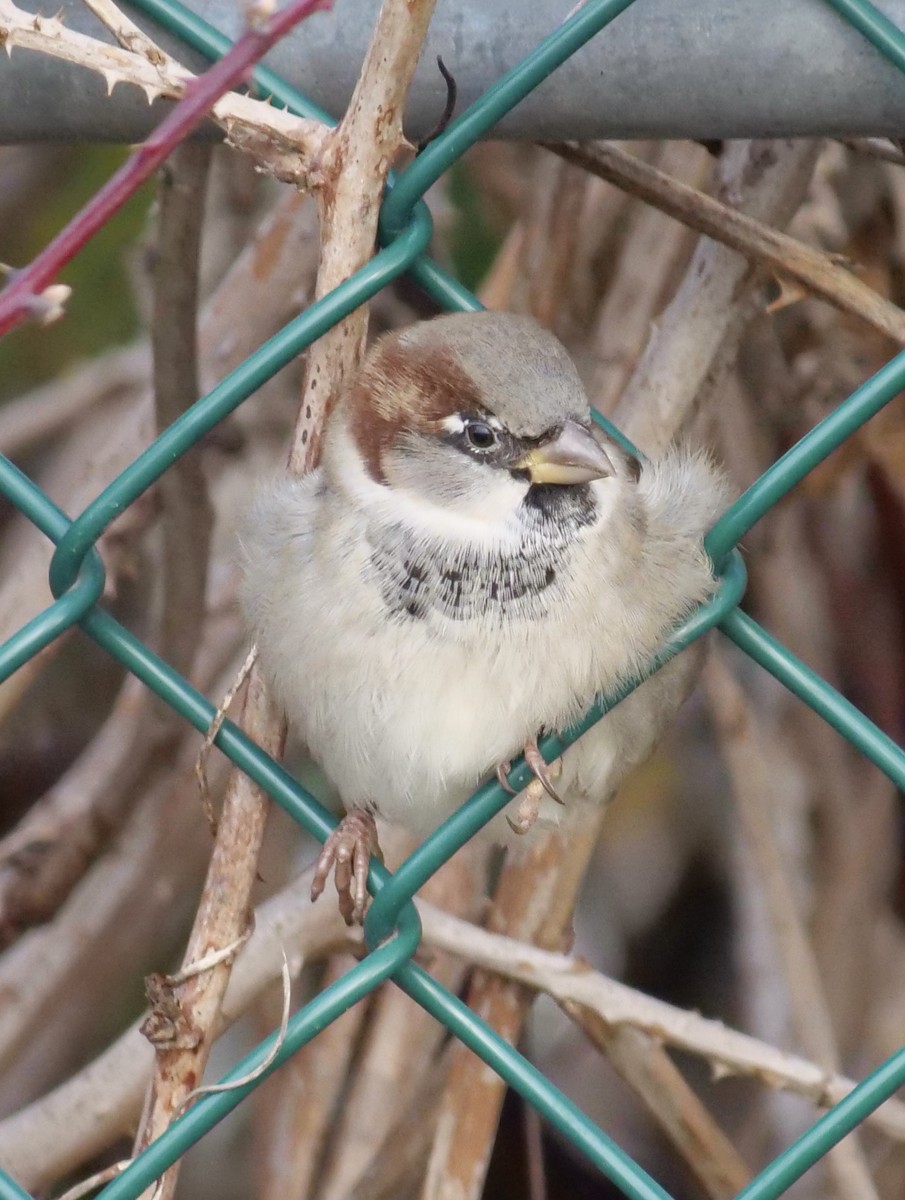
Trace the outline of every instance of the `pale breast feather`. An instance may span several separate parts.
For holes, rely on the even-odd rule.
[[[558,597],[560,575],[565,571],[580,532],[594,522],[597,506],[589,488],[530,488],[519,513],[516,531],[493,547],[460,541],[456,543],[416,532],[400,522],[374,522],[367,528],[368,567],[392,618],[399,620],[425,620],[434,614],[455,622],[479,619],[483,621],[538,620],[546,616]]]

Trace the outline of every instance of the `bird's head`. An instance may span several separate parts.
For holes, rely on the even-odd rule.
[[[575,366],[558,340],[529,317],[494,312],[446,316],[414,325],[384,338],[372,348],[362,368],[337,405],[325,443],[324,467],[334,487],[378,508],[390,497],[420,521],[492,526],[517,515],[521,506],[585,512],[600,501],[597,482],[633,483],[640,464],[591,420],[588,402]]]

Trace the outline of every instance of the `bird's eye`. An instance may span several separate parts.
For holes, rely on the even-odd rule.
[[[495,432],[489,424],[480,420],[471,420],[466,424],[465,435],[470,445],[475,449],[485,451],[493,447],[496,443],[497,437]]]

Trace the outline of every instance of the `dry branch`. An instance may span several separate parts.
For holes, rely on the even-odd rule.
[[[320,299],[366,263],[373,252],[379,208],[388,171],[405,141],[402,130],[402,109],[433,9],[434,0],[416,0],[415,4],[384,0],[362,69],[343,122],[330,134],[320,160],[317,196],[321,218],[322,247],[315,294]],[[326,414],[345,382],[356,370],[366,344],[367,310],[361,307],[338,323],[308,349],[298,419],[289,455],[289,470],[301,474],[314,468],[319,460],[321,433]],[[280,1151],[292,1157],[322,1158],[323,1121],[295,1128],[295,1143]],[[312,1050],[322,1066],[321,1084],[326,1095],[340,1087],[348,1063],[341,1049],[334,1057]],[[274,1083],[274,1092],[285,1086],[291,1098],[292,1077]],[[265,1148],[263,1153],[268,1162],[274,1156]],[[322,903],[333,903],[330,892]]]
[[[569,934],[572,908],[599,831],[603,812],[589,813],[580,832],[570,839],[557,832],[542,839],[520,860],[507,863],[495,893],[488,920],[491,929],[504,932],[527,948],[531,941],[547,948],[560,948]],[[442,1096],[431,1158],[421,1195],[425,1199],[454,1194],[465,1197],[481,1195],[506,1086],[500,1077],[489,1071],[483,1061],[460,1043],[452,1046],[449,1080]],[[474,976],[467,997],[468,1005],[508,1042],[517,1043],[531,1001],[528,992],[490,970]]]
[[[518,940],[475,927],[421,903],[425,943],[463,957],[473,964],[549,995],[563,1006],[580,1006],[612,1027],[639,1028],[667,1045],[704,1057],[710,1064],[716,1078],[734,1075],[753,1077],[768,1087],[789,1089],[823,1108],[836,1103],[856,1086],[851,1080],[748,1035],[732,1030],[721,1022],[669,1004],[594,971],[587,962],[569,955],[539,949]],[[905,1139],[905,1103],[890,1099],[867,1119],[899,1142]]]
[[[348,112],[339,127],[327,137],[319,165],[317,194],[322,216],[322,245],[316,295],[323,296],[368,261],[373,250],[380,201],[387,173],[403,140],[401,122],[402,108],[433,7],[433,0],[422,0],[416,4],[385,0]],[[188,963],[219,946],[229,945],[241,936],[266,810],[266,797],[243,773],[231,772],[215,853],[224,845],[220,868],[212,867],[187,954]],[[179,1004],[194,1047],[164,1052],[148,1108],[142,1139],[145,1144],[162,1132],[199,1080],[209,1053],[230,968],[226,962],[182,987]],[[334,327],[310,349],[306,359],[305,381],[289,466],[299,473],[316,465],[325,406],[359,362],[367,330],[367,313],[361,308]],[[255,666],[251,671],[242,720],[244,731],[276,758],[281,757],[286,731],[285,719],[272,708],[261,671]],[[177,1173],[173,1167],[165,1178],[163,1197],[171,1195]]]
[[[227,53],[203,74],[192,81],[175,107],[62,231],[48,243],[33,262],[18,272],[0,295],[0,333],[8,331],[30,316],[51,320],[48,307],[59,303],[54,293],[56,275],[158,167],[178,143],[189,135],[230,89],[244,81],[249,71],[279,39],[312,13],[329,5],[330,0],[290,0],[286,7],[249,26]],[[22,16],[9,0],[1,0],[0,19],[19,19],[18,27],[0,25],[0,38],[10,53],[17,33],[22,34]],[[63,27],[57,18],[33,17],[23,25],[45,29],[52,21],[54,37],[62,36]]]
[[[14,47],[35,51],[93,70],[104,78],[109,93],[120,82],[142,88],[150,103],[159,96],[179,100],[197,77],[143,35],[140,49],[127,50],[66,28],[58,18],[39,16],[18,8],[11,0],[0,0],[0,44],[10,55]],[[299,117],[262,101],[230,91],[215,103],[210,114],[232,140],[240,143],[266,169],[285,177],[285,170],[296,183],[303,183],[309,166],[316,158],[327,131],[320,123]],[[120,13],[118,21],[105,14],[112,6],[94,6],[110,29],[128,34],[131,25]]]
[[[30,809],[13,831],[0,841],[0,946],[7,946],[24,930],[47,921],[57,912],[98,852],[122,822],[136,792],[145,781],[154,761],[174,747],[177,718],[153,720],[149,694],[142,684],[131,676],[124,684],[112,712],[84,754],[44,797]],[[0,1019],[0,1062],[11,1048]]]
[[[705,1058],[717,1079],[733,1074],[754,1078],[770,1089],[787,1089],[824,1108],[839,1101],[856,1085],[850,1080],[717,1022],[654,998],[596,972],[583,959],[540,949],[483,929],[419,901],[426,946],[510,979],[526,988],[549,995],[565,1008],[583,1010],[583,1021],[600,1021],[611,1029],[638,1029],[662,1043]],[[0,1160],[27,1189],[43,1187],[98,1153],[124,1132],[137,1115],[151,1052],[135,1025],[95,1060],[54,1091],[0,1123]],[[347,930],[333,906],[309,903],[310,870],[257,910],[254,932],[236,962],[218,1026],[219,1033],[246,1011],[281,975],[284,950],[295,969],[360,936]],[[890,1099],[866,1119],[896,1142],[905,1142],[905,1103]]]
[[[264,793],[233,787],[227,789],[210,864],[181,970],[191,976],[177,987],[166,992],[180,1014],[174,1043],[156,1042],[155,1071],[143,1122],[136,1143],[136,1152],[163,1132],[202,1079],[232,967],[231,957],[198,974],[191,974],[195,963],[224,948],[240,945],[248,930],[251,891],[257,876],[257,862],[269,804]],[[252,716],[246,715],[245,732],[273,755],[282,754],[282,732],[277,714],[272,709],[259,681],[251,675],[247,693]],[[172,1195],[178,1173],[177,1166],[168,1171],[159,1185],[166,1197]]]
[[[156,423],[159,434],[181,416],[200,396],[197,336],[200,255],[205,193],[211,158],[210,145],[186,143],[176,147],[161,173],[158,189],[158,234],[154,260],[154,301],[151,325]],[[178,458],[158,482],[163,536],[161,567],[163,594],[159,653],[176,671],[189,676],[199,641],[205,610],[205,597],[213,514],[198,446]]]
[[[733,251],[705,238],[700,241],[675,296],[654,325],[646,348],[621,397],[613,415],[617,425],[649,455],[665,447],[711,394],[726,366],[734,361],[740,336],[752,316],[753,287],[757,280],[746,261]],[[809,143],[780,141],[733,144],[723,151],[716,180],[721,191],[735,197],[739,210],[777,228],[787,224],[805,196],[820,146]]]
[[[867,286],[831,256],[815,250],[776,229],[673,178],[611,144],[548,143],[547,147],[568,161],[577,164],[656,207],[691,228],[739,252],[754,263],[768,266],[780,276],[787,276],[836,307],[857,316],[900,345],[905,345],[905,313]]]
[[[61,903],[140,794],[134,785],[160,750],[167,720],[141,725],[140,713],[146,711],[141,686],[126,684],[120,717],[111,719],[83,756],[0,846],[5,867],[0,876],[0,908],[10,932],[47,918]],[[147,344],[138,344],[84,364],[68,376],[33,391],[3,410],[0,428],[22,442],[58,432],[86,411],[38,481],[66,511],[79,511],[137,455],[153,435],[152,410],[146,387],[150,366]],[[199,370],[210,387],[273,332],[312,288],[317,252],[313,202],[292,190],[280,199],[205,305],[199,329]],[[2,636],[10,636],[28,613],[49,602],[46,578],[51,546],[25,519],[13,524],[4,547],[4,560],[15,565],[0,592],[0,608],[7,620]],[[218,454],[210,464],[209,479],[214,490],[219,524],[229,532],[218,546],[216,572],[221,579],[232,568],[235,514],[248,499],[249,470]],[[26,688],[54,658],[59,641],[0,686],[0,715],[10,710]],[[266,433],[280,431],[280,423],[254,402],[245,405],[232,420],[253,439],[258,458],[266,454]],[[129,542],[114,561],[107,556],[108,575],[115,586],[119,569],[129,570]],[[40,864],[31,854],[27,878],[16,868],[28,846],[40,849]],[[228,653],[239,633],[220,629],[221,651]],[[228,595],[220,594],[217,605],[234,603],[234,580]],[[209,639],[216,626],[200,639],[210,657]],[[102,408],[88,413],[93,398]]]
[[[562,1007],[602,1052],[620,1076],[640,1098],[712,1200],[731,1200],[751,1181],[751,1173],[727,1137],[664,1050],[658,1038],[640,1029],[623,1026],[614,1028],[586,1009],[567,1002]]]
[[[764,737],[746,694],[734,679],[722,655],[715,647],[704,677],[746,840],[764,896],[777,947],[797,1035],[807,1053],[829,1072],[837,1070],[839,1056],[829,1008],[815,957],[799,911],[799,901],[775,834],[771,806],[773,791],[768,743]],[[828,1152],[826,1165],[842,1196],[876,1200],[877,1194],[859,1137],[853,1135]]]

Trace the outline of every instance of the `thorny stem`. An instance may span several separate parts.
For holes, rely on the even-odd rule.
[[[178,143],[185,139],[205,117],[219,98],[245,80],[250,70],[270,48],[300,22],[315,12],[331,8],[333,0],[291,0],[285,8],[247,30],[228,53],[209,70],[187,84],[184,96],[148,138],[29,266],[18,272],[0,295],[0,337],[43,308],[42,294],[59,272],[156,170]]]

